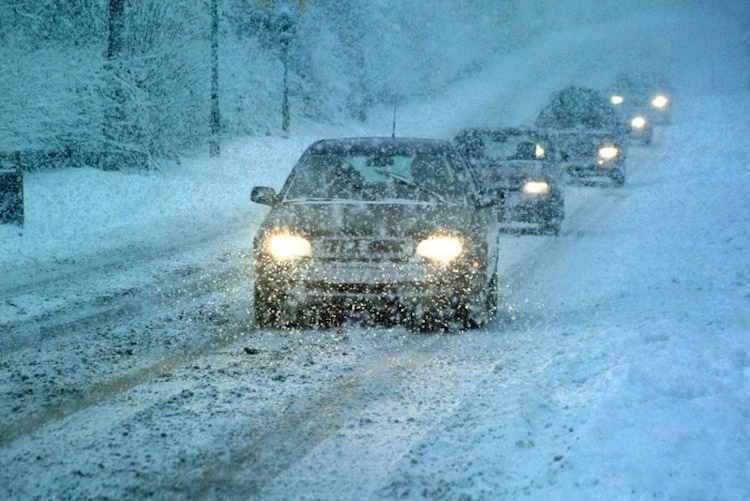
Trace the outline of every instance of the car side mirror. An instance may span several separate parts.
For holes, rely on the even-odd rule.
[[[272,207],[278,204],[278,197],[273,187],[257,186],[252,189],[250,198],[254,202],[260,204],[267,205]]]

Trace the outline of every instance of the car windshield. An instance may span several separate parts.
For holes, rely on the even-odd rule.
[[[425,153],[417,152],[324,152],[305,155],[293,171],[284,196],[284,201],[345,200],[369,201],[394,200],[456,202],[462,199],[465,192],[463,181],[445,154],[434,152]]]
[[[482,142],[484,149],[484,156],[494,160],[510,160],[519,159],[524,160],[540,158],[542,153],[538,154],[537,143],[527,136],[517,135],[495,136],[486,135],[481,137]]]

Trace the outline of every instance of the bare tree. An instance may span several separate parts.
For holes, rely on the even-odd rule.
[[[104,170],[115,170],[119,168],[119,163],[114,153],[115,147],[122,139],[121,125],[125,119],[125,96],[120,81],[119,69],[121,65],[124,35],[124,0],[109,0],[109,16],[107,62],[107,100],[105,104],[105,112],[104,135],[106,142],[105,152],[102,156]]]
[[[211,0],[211,34],[210,38],[211,52],[211,101],[210,124],[210,133],[209,146],[210,154],[213,158],[220,155],[220,130],[219,85],[218,52],[218,26],[219,22],[218,5],[218,0]]]

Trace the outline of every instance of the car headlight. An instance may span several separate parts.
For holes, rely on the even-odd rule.
[[[647,122],[645,117],[644,117],[640,115],[636,115],[631,119],[630,124],[632,128],[637,130],[641,130],[645,127]]]
[[[624,100],[623,96],[619,95],[612,95],[610,98],[610,102],[614,105],[618,105],[623,104]]]
[[[549,184],[544,181],[527,181],[522,188],[522,192],[527,195],[545,195],[549,193]]]
[[[416,254],[420,256],[439,263],[446,264],[456,259],[463,251],[463,242],[459,237],[449,236],[434,235],[424,239],[419,242],[416,248]]]
[[[655,107],[659,109],[663,108],[668,104],[669,100],[666,96],[662,95],[657,95],[652,99],[651,104]]]
[[[603,146],[599,149],[598,153],[600,161],[609,161],[614,159],[618,156],[619,152],[618,148],[611,145],[606,145],[608,146]]]
[[[312,253],[311,245],[309,241],[303,237],[288,233],[276,233],[267,237],[264,243],[264,249],[274,260],[283,262],[297,260],[305,257],[309,257]]]
[[[544,149],[542,145],[536,143],[535,148],[535,157],[538,159],[544,159],[546,155],[545,149]]]

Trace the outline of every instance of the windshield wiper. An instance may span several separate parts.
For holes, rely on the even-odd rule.
[[[408,179],[397,173],[383,169],[375,169],[376,172],[409,187],[427,194],[435,198],[441,202],[447,203],[447,200],[440,194],[428,189],[413,181]]]
[[[296,197],[294,198],[288,198],[284,199],[284,203],[295,203],[316,202],[328,202],[333,201],[350,200],[343,198],[319,197]]]

